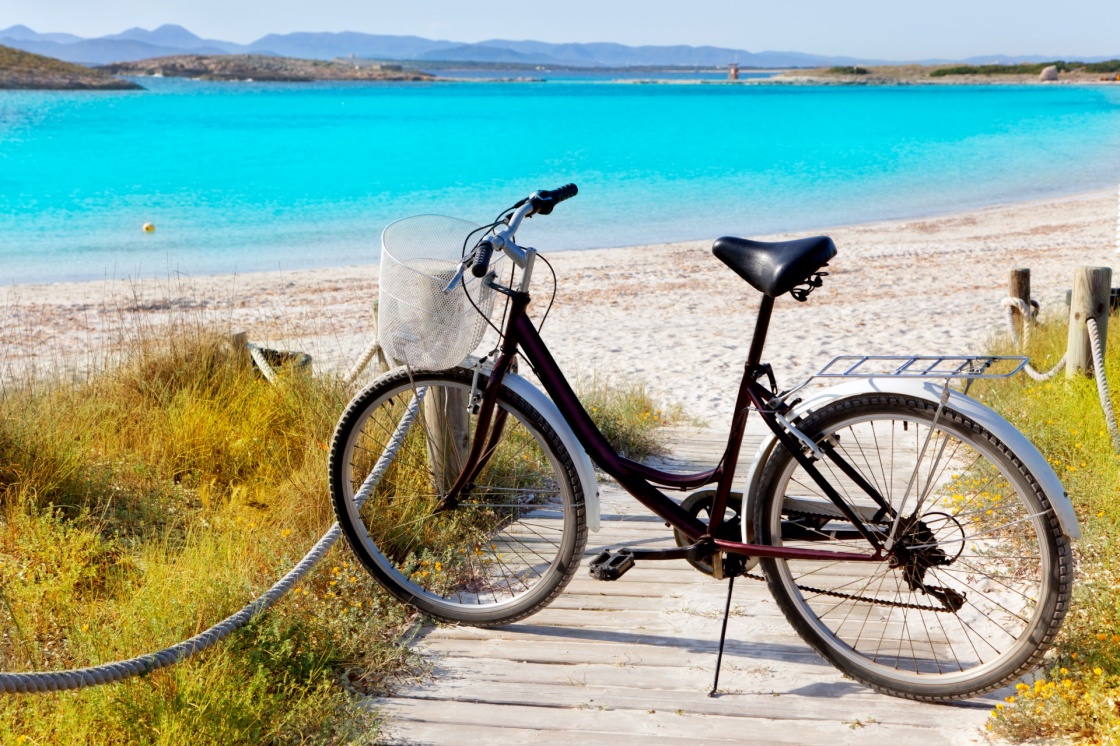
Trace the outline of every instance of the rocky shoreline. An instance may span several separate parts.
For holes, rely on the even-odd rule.
[[[117,78],[105,71],[90,68],[6,47],[0,45],[0,89],[17,90],[142,90],[142,86],[130,81]]]
[[[363,61],[352,62],[315,60],[259,55],[179,55],[106,65],[98,68],[108,74],[143,77],[176,77],[215,81],[305,82],[325,80],[384,81],[406,81],[411,82],[435,80],[433,75],[391,64],[373,64]]]

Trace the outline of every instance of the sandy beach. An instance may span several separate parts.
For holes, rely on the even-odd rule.
[[[1009,269],[1031,268],[1033,293],[1045,312],[1060,312],[1075,266],[1115,266],[1117,196],[1112,190],[1049,200],[992,207],[939,217],[844,226],[818,232],[833,237],[839,250],[823,286],[804,304],[783,296],[777,303],[766,351],[783,387],[817,369],[836,354],[977,353],[1004,322],[999,300],[1005,296]],[[753,328],[759,295],[710,254],[710,240],[615,249],[547,253],[559,277],[559,290],[543,334],[569,378],[588,373],[643,378],[668,401],[682,405],[686,414],[722,425],[729,412]],[[377,296],[377,265],[290,272],[13,286],[0,288],[0,343],[5,347],[4,375],[61,368],[74,374],[121,348],[138,327],[163,324],[174,317],[201,320],[223,330],[245,330],[253,341],[269,347],[310,352],[319,371],[345,371],[373,338],[371,303]],[[547,304],[551,281],[543,267],[536,277],[535,305],[538,318]],[[806,233],[754,238],[781,239]]]

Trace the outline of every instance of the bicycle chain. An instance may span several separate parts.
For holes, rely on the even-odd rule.
[[[952,612],[950,608],[943,605],[939,607],[918,604],[914,604],[863,596],[856,594],[850,594],[808,586],[804,586],[794,583],[799,590],[832,597],[868,602],[874,604],[895,608],[912,609],[921,611]],[[819,514],[800,511],[787,511],[787,515],[795,515],[809,517],[833,517],[826,514]],[[766,581],[765,576],[743,571],[743,576],[760,581]]]
[[[946,612],[953,611],[945,606],[939,607],[914,604],[862,596],[795,584],[799,590],[832,597],[868,602],[873,604],[897,608],[911,609],[923,611]],[[767,580],[764,576],[744,571],[743,576],[752,579],[763,581]]]

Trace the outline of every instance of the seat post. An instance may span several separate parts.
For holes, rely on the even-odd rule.
[[[764,294],[760,306],[747,362],[747,367],[752,367],[760,363],[775,299],[769,295]]]

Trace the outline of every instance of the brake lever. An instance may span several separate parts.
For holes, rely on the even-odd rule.
[[[451,293],[461,282],[469,261],[473,261],[473,254],[468,259],[461,262],[457,271],[445,288],[443,289],[443,293],[446,295]]]

